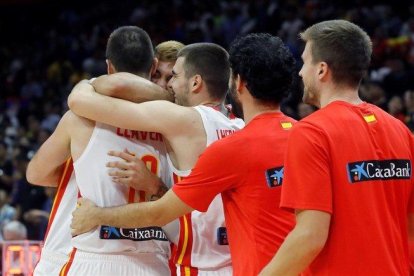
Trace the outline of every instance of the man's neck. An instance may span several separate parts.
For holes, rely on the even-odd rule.
[[[225,107],[224,102],[216,101],[207,101],[200,104],[201,105],[207,106],[211,107],[216,110],[221,112],[222,113],[227,116],[229,115],[229,112],[227,108]]]
[[[332,88],[328,90],[326,90],[325,94],[323,90],[320,97],[320,108],[322,108],[335,101],[343,101],[348,103],[357,105],[363,102],[359,97],[358,92],[358,88],[340,87],[332,87]]]
[[[256,102],[256,103],[247,104],[243,105],[243,109],[244,119],[246,125],[255,117],[262,114],[267,113],[276,112],[280,112],[280,106],[278,105],[264,105]]]

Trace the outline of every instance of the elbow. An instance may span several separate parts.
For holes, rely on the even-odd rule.
[[[38,185],[40,181],[39,177],[32,165],[31,166],[30,162],[26,170],[26,178],[27,182],[34,185]]]
[[[69,96],[67,101],[69,109],[70,108],[74,113],[75,111],[79,105],[79,101],[78,97],[75,92],[72,92]]]
[[[322,250],[325,246],[328,236],[328,230],[324,231],[316,231],[308,230],[303,233],[302,237],[307,247],[308,254],[316,257]]]

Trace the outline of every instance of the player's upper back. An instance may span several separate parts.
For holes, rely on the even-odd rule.
[[[355,155],[360,152],[367,153],[365,157],[376,159],[399,157],[411,158],[413,153],[413,147],[412,143],[413,139],[412,135],[405,125],[378,107],[368,103],[363,103],[358,105],[354,105],[341,101],[337,101],[332,103],[302,120],[299,124],[310,124],[324,133],[328,143],[336,143],[341,140],[341,145],[335,144],[330,144],[335,148],[335,152],[342,155]]]

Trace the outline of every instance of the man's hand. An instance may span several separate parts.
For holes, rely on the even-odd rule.
[[[79,198],[78,201],[77,206],[75,210],[72,214],[71,233],[73,237],[90,231],[100,225],[98,213],[100,208],[96,206],[93,202],[87,199],[83,198]]]
[[[110,151],[107,155],[118,157],[123,160],[119,161],[108,162],[107,167],[112,169],[107,173],[111,176],[114,182],[127,185],[137,190],[148,192],[150,194],[157,194],[160,186],[160,181],[158,177],[150,171],[149,171],[144,162],[126,149],[122,152],[118,151]]]

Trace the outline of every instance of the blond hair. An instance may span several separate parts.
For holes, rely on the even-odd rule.
[[[166,41],[159,44],[155,47],[155,56],[160,60],[158,61],[169,62],[174,62],[176,61],[178,52],[185,46],[183,43],[177,41],[171,40],[170,41]]]

